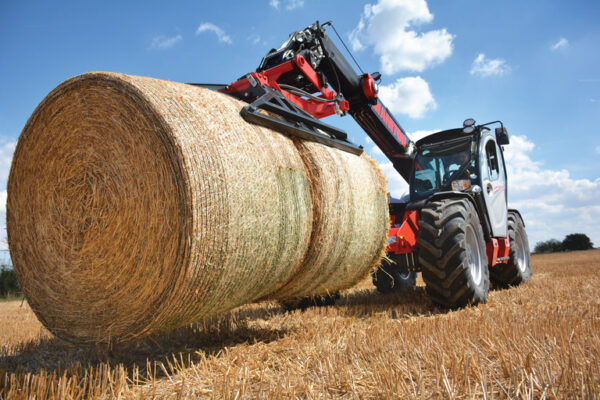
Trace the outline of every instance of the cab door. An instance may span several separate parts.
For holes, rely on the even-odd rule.
[[[486,132],[482,137],[480,143],[480,169],[483,197],[487,209],[493,237],[507,237],[507,193],[503,159],[494,137],[490,132]]]

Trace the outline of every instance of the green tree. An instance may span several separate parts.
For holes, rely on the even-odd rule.
[[[551,253],[563,251],[563,247],[562,242],[556,239],[550,239],[546,241],[539,242],[535,245],[534,252],[537,253]]]
[[[0,297],[6,297],[10,295],[16,295],[20,293],[20,289],[16,275],[13,269],[5,265],[0,265]]]
[[[566,236],[562,243],[562,246],[565,251],[584,250],[593,249],[593,244],[590,239],[586,234],[580,233],[573,233],[575,234],[570,234]]]

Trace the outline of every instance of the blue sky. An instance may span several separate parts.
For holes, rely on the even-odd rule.
[[[473,117],[479,122],[502,119],[514,138],[506,153],[509,164],[509,202],[523,210],[532,245],[539,241],[579,231],[588,234],[596,245],[600,245],[600,132],[597,122],[600,117],[600,1],[551,1],[538,2],[469,0],[378,0],[369,2],[349,1],[270,0],[249,2],[151,1],[72,1],[36,2],[0,0],[0,193],[2,226],[5,218],[6,179],[15,142],[29,115],[48,92],[67,78],[88,71],[105,70],[185,82],[227,83],[256,68],[262,57],[271,47],[278,47],[290,33],[314,22],[332,20],[365,71],[383,71],[382,96],[400,124],[416,138],[428,132],[459,126],[466,117]],[[354,141],[364,145],[388,175],[390,192],[400,194],[405,186],[350,117],[328,121],[347,130]]]

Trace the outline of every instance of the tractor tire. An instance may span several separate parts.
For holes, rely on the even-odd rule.
[[[386,294],[395,292],[406,288],[410,288],[416,286],[416,279],[417,273],[413,271],[409,271],[405,262],[400,257],[396,257],[388,253],[388,257],[393,261],[391,262],[386,259],[382,259],[382,263],[372,274],[372,281],[377,290],[381,293]]]
[[[422,269],[422,275],[426,285],[426,290],[434,302],[444,307],[455,308],[485,302],[489,291],[489,274],[485,240],[479,217],[473,204],[467,199],[458,199],[454,198],[431,202],[422,209],[419,223],[420,233],[417,243],[419,250],[419,263]]]
[[[527,235],[525,229],[524,224],[518,213],[509,210],[508,215],[508,233],[510,244],[509,259],[507,264],[500,264],[490,267],[490,277],[492,282],[497,286],[503,288],[520,285],[523,282],[529,281],[531,277],[530,253]]]

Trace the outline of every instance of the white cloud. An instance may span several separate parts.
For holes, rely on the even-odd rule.
[[[531,247],[539,241],[554,238],[561,239],[569,233],[584,233],[591,237],[595,245],[600,245],[600,228],[597,223],[600,219],[600,207],[597,200],[600,196],[600,177],[593,180],[585,179],[573,179],[567,170],[559,170],[545,169],[542,162],[532,160],[530,154],[536,146],[527,137],[512,135],[511,144],[506,146],[505,157],[507,165],[509,204],[522,212],[526,223]]]
[[[408,77],[398,79],[393,83],[389,85],[382,85],[379,91],[379,95],[388,108],[394,113],[406,114],[412,118],[422,118],[427,111],[435,109],[437,105],[430,90],[427,82],[420,77]]]
[[[471,75],[476,75],[481,77],[498,76],[502,75],[509,72],[510,68],[503,59],[490,59],[486,58],[485,54],[480,53],[473,62],[470,72]]]
[[[292,10],[298,8],[302,8],[304,5],[304,0],[284,0],[286,10]],[[281,4],[281,0],[270,0],[269,3],[270,6],[278,10],[279,10]]]
[[[400,198],[406,195],[409,191],[409,185],[402,177],[390,161],[386,161],[378,164],[386,178],[387,182],[387,191],[393,196],[391,197]]]
[[[201,23],[198,27],[196,31],[196,35],[199,35],[204,32],[214,32],[220,42],[231,44],[233,40],[227,35],[223,29],[210,22],[205,23]]]
[[[420,130],[413,132],[408,133],[409,138],[413,141],[415,142],[429,135],[440,131],[440,129],[435,129],[437,130]]]
[[[0,142],[0,189],[5,189],[10,169],[13,154],[15,149],[16,142]]]
[[[178,35],[171,37],[166,37],[162,35],[155,36],[153,39],[150,47],[153,49],[165,49],[169,48],[173,46],[177,43],[182,40],[182,35],[178,34]]]
[[[255,45],[259,44],[261,40],[261,37],[259,35],[255,34],[252,35],[247,38]]]
[[[551,46],[551,50],[554,51],[568,47],[569,43],[567,39],[562,37],[559,40]]]
[[[292,10],[298,8],[302,8],[304,5],[304,1],[302,0],[288,0],[286,5],[286,9],[288,10]]]
[[[6,225],[6,213],[4,208],[0,213],[0,264],[10,265],[12,264],[8,250],[7,236]],[[5,208],[6,198],[6,194],[0,193],[0,202],[1,200],[3,205]]]
[[[369,156],[372,158],[377,159],[382,159],[382,161],[386,157],[382,150],[376,145],[373,145],[370,150],[369,152]]]
[[[6,236],[6,229],[5,225],[6,217],[6,205],[7,193],[6,186],[10,169],[13,154],[16,146],[16,142],[10,141],[8,142],[0,142],[0,262],[5,263],[10,260],[7,256],[8,253],[4,253],[8,248],[5,240]]]
[[[350,41],[354,50],[358,51],[372,45],[375,53],[379,55],[382,71],[387,74],[393,74],[400,71],[407,70],[420,72],[429,67],[440,63],[450,56],[453,50],[452,41],[454,36],[445,29],[420,32],[414,30],[417,26],[433,21],[433,15],[429,10],[425,0],[380,0],[375,4],[366,4],[363,13],[357,26],[350,34]]]

